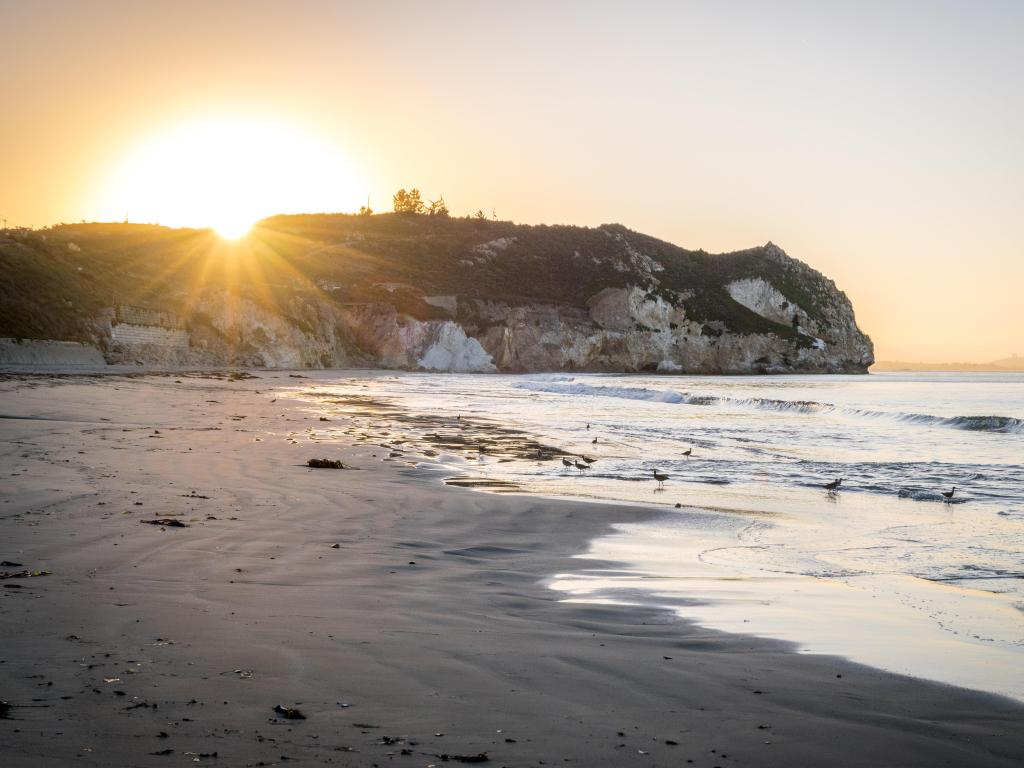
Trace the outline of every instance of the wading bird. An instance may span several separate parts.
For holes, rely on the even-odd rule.
[[[947,502],[952,500],[956,490],[956,486],[953,486],[951,490],[947,492],[941,492],[941,495],[945,498]]]
[[[590,458],[586,456],[581,456],[582,461],[589,465],[595,463],[597,459]]]
[[[654,469],[653,474],[654,479],[659,482],[659,488],[663,487],[664,483],[669,477],[668,475],[661,473]]]
[[[581,471],[589,469],[589,465],[578,462],[580,461],[575,461],[575,464],[574,464],[577,469]]]
[[[836,492],[840,487],[842,482],[842,478],[837,478],[837,479],[824,485],[825,489],[830,492]]]
[[[571,468],[573,466],[573,462],[563,457],[562,460],[563,465],[567,468]]]
[[[690,457],[692,453],[692,447],[684,451],[682,455],[686,457]]]

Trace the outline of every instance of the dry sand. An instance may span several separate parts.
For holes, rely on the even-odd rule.
[[[244,382],[196,376],[9,378],[0,383],[0,560],[21,564],[0,571],[48,570],[50,575],[0,580],[0,700],[1,766],[349,765],[429,766],[486,753],[491,766],[1019,766],[1024,758],[1024,708],[1010,701],[879,672],[834,658],[797,655],[784,644],[709,631],[652,610],[562,603],[544,579],[578,566],[571,558],[610,524],[656,513],[649,510],[487,493],[444,486],[433,471],[383,459],[389,452],[368,444],[345,447],[312,443],[307,432],[344,426],[339,417],[325,424],[273,389],[297,383],[285,374],[264,373]],[[359,470],[309,470],[303,462],[318,456],[342,459]],[[188,524],[177,529],[140,523],[164,516]],[[302,710],[304,721],[279,717],[274,705]]]

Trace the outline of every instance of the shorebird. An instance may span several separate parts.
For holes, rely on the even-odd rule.
[[[569,468],[573,467],[573,462],[563,457],[562,460],[563,465],[567,468]]]
[[[589,465],[595,463],[597,459],[590,458],[586,456],[581,456],[582,461]]]
[[[663,487],[664,483],[669,477],[668,475],[661,473],[654,469],[653,474],[654,479],[659,482],[659,488]]]
[[[952,500],[957,487],[953,486],[951,490],[947,492],[941,492],[941,494],[947,501],[947,502]]]
[[[689,458],[692,453],[692,447],[684,451],[682,455]]]
[[[596,445],[598,442],[598,438],[595,437],[592,441],[592,444]]]
[[[842,478],[837,478],[837,479],[824,485],[824,488],[828,491],[832,492],[837,491],[840,487],[842,482]]]
[[[589,465],[578,462],[580,461],[575,461],[574,465],[577,469],[581,471],[589,469]]]

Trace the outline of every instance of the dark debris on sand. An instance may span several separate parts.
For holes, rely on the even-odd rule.
[[[303,720],[307,718],[299,709],[287,707],[280,705],[275,705],[273,710],[277,715],[286,719],[295,720]]]
[[[319,459],[315,458],[307,460],[307,466],[311,468],[348,469],[341,460],[334,460],[322,458]]]
[[[447,761],[451,761],[463,763],[478,763],[489,762],[489,758],[487,754],[483,752],[473,755],[454,755],[442,754],[438,756],[440,760],[447,762]]]
[[[34,570],[32,571],[26,570],[15,572],[10,572],[6,571],[0,572],[0,580],[28,578],[51,575],[51,572],[47,570]]]
[[[188,524],[173,518],[156,518],[158,519],[144,520],[140,520],[140,523],[158,526],[180,528],[188,527]]]

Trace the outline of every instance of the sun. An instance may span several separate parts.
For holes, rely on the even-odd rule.
[[[247,217],[240,217],[234,220],[225,219],[216,223],[212,227],[222,239],[231,240],[236,240],[241,238],[249,233],[256,221]]]
[[[339,148],[299,125],[263,116],[205,116],[175,125],[150,136],[129,150],[111,174],[101,195],[96,219],[156,223],[177,227],[211,227],[224,239],[243,238],[259,219],[279,213],[323,212],[355,210],[363,198],[363,189]]]

